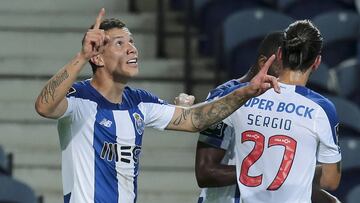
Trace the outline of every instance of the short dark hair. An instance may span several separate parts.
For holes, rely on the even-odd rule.
[[[292,70],[299,70],[305,72],[314,62],[316,58],[321,52],[323,39],[320,32],[318,28],[315,27],[311,21],[307,20],[299,20],[289,25],[286,29],[284,33],[284,41],[282,45],[283,68],[289,68]]]
[[[106,30],[104,31],[110,30],[114,28],[123,29],[121,28],[126,28],[126,27],[125,23],[120,20],[116,18],[111,18],[109,19],[105,19],[101,22],[100,27],[99,29]],[[89,62],[92,68],[92,72],[95,73],[98,67],[97,65],[91,62],[91,60],[89,60]],[[85,35],[82,40],[82,44],[84,43]],[[92,26],[88,29],[93,29],[94,25],[90,25]]]
[[[268,34],[267,34],[260,44],[258,48],[258,57],[260,57],[262,55],[268,58],[272,56],[270,55],[276,54],[277,51],[279,47],[281,47],[282,44],[284,39],[284,32],[282,31],[275,31]]]

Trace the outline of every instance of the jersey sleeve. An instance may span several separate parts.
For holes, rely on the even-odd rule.
[[[152,127],[160,130],[164,130],[171,120],[174,114],[175,110],[175,106],[167,104],[167,103],[155,96],[145,91],[143,92],[142,93],[142,101],[139,105],[139,107],[143,113],[144,115],[144,121],[146,126],[148,127]]]
[[[79,106],[80,100],[74,97],[71,96],[76,93],[76,91],[74,87],[71,87],[67,94],[65,98],[67,101],[67,108],[65,112],[59,119],[72,116],[77,110]]]
[[[230,116],[218,123],[201,132],[200,133],[198,141],[205,143],[216,148],[227,150],[233,138],[234,134],[234,129],[233,129]],[[226,95],[230,93],[236,89],[246,85],[245,83],[240,83],[235,80],[232,80],[210,91],[207,97],[206,101],[209,102],[213,100]]]
[[[335,108],[332,103],[328,103],[327,108],[322,109],[318,113],[315,127],[319,138],[319,143],[317,157],[318,162],[325,163],[335,163],[341,160],[341,156],[340,149],[338,143],[338,131],[339,123],[336,112]]]
[[[216,124],[201,132],[200,133],[198,142],[199,141],[214,147],[226,150],[229,148],[231,141],[232,140],[234,135],[234,131],[232,127],[229,126],[223,122],[221,122]]]

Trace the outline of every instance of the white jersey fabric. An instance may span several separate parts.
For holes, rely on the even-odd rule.
[[[241,194],[240,202],[245,203],[311,203],[311,191],[316,162],[327,163],[335,163],[341,160],[340,150],[338,146],[337,130],[338,122],[336,111],[333,104],[323,96],[303,86],[288,85],[280,83],[281,94],[276,93],[271,89],[258,97],[253,98],[223,121],[235,129],[235,148],[237,175],[237,179]]]
[[[85,80],[74,84],[67,95],[68,107],[65,113],[58,121],[58,128],[62,153],[62,175],[64,198],[64,203],[132,203],[136,202],[137,192],[137,179],[139,168],[139,158],[141,150],[142,138],[145,127],[153,127],[159,129],[164,129],[170,121],[173,115],[175,108],[166,104],[161,100],[147,92],[143,90],[133,89],[126,87],[123,92],[122,103],[116,104],[110,102],[103,97],[96,89],[92,87],[89,80]]]
[[[223,122],[220,122],[201,132],[198,141],[219,149],[226,151],[221,163],[225,165],[236,165],[235,154],[234,145],[235,147],[235,136],[233,128],[229,126]],[[236,184],[229,186],[220,187],[202,188],[198,201],[198,203],[239,203],[240,197],[240,193],[237,185]],[[207,98],[207,101],[210,101],[216,98],[220,95],[224,95],[230,92],[235,88],[238,88],[240,84],[237,80],[232,80],[221,85],[215,89],[210,92]]]

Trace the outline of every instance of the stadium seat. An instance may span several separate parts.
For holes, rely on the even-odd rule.
[[[0,174],[6,174],[8,169],[7,166],[8,166],[7,161],[6,155],[2,147],[0,145]]]
[[[352,194],[352,191],[358,187],[359,187],[360,183],[360,168],[357,167],[357,168],[346,169],[342,171],[342,175],[341,179],[340,184],[337,190],[331,193],[338,197],[341,202],[344,203],[351,203],[346,201],[348,196]],[[360,202],[358,201],[356,201],[356,203]]]
[[[334,79],[331,78],[333,77],[331,74],[328,67],[325,63],[321,63],[321,64],[315,72],[311,75],[307,84],[307,88],[308,87],[313,90],[320,93],[335,94],[337,90]]]
[[[357,186],[350,190],[346,198],[346,203],[359,203],[360,197],[360,185]]]
[[[343,135],[340,131],[339,143],[342,155],[342,166],[343,170],[352,168],[356,167],[360,167],[360,137],[349,137],[344,134]]]
[[[333,11],[316,16],[313,20],[314,23],[320,30],[324,39],[324,44],[322,54],[322,60],[330,66],[330,68],[334,67],[340,63],[340,62],[350,58],[353,58],[357,56],[357,52],[358,40],[360,24],[360,19],[358,14],[354,12],[337,11]]]
[[[348,60],[342,63],[334,69],[337,78],[339,90],[338,88],[338,94],[343,97],[349,98],[353,98],[355,95],[359,94],[358,90],[360,85],[359,79],[360,73],[360,64],[358,64],[358,60],[354,59],[350,60]]]
[[[202,7],[201,14],[198,19],[199,33],[199,53],[204,56],[213,56],[214,52],[214,47],[219,35],[219,31],[224,20],[230,15],[235,12],[246,9],[251,8],[259,7],[263,8],[267,6],[262,0],[214,0],[216,1],[211,1]]]
[[[0,190],[0,203],[36,203],[37,199],[33,190],[28,186],[14,179],[9,176],[4,175],[0,175],[0,181],[1,185]]]
[[[217,48],[218,52],[217,55],[218,67],[226,68],[230,78],[236,78],[244,74],[255,61],[257,55],[256,50],[259,44],[265,35],[271,32],[285,29],[294,19],[275,11],[267,9],[248,9],[243,11],[239,11],[231,15],[224,21],[222,29],[222,47]]]
[[[325,13],[323,12],[335,11],[350,10],[355,11],[355,9],[354,5],[350,5],[340,0],[278,0],[278,8],[286,14],[294,18],[295,19],[311,19],[320,14]]]
[[[193,2],[194,16],[195,18],[199,18],[202,14],[202,11],[203,9],[206,5],[207,4],[213,0],[196,0],[194,1]]]
[[[336,108],[340,124],[340,134],[357,137],[360,138],[360,127],[359,123],[360,119],[360,111],[358,106],[350,101],[343,98],[329,95],[325,95],[329,100],[333,102]]]

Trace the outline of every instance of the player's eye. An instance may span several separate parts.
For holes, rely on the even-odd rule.
[[[134,45],[135,43],[134,39],[131,38],[129,41],[130,43]]]

